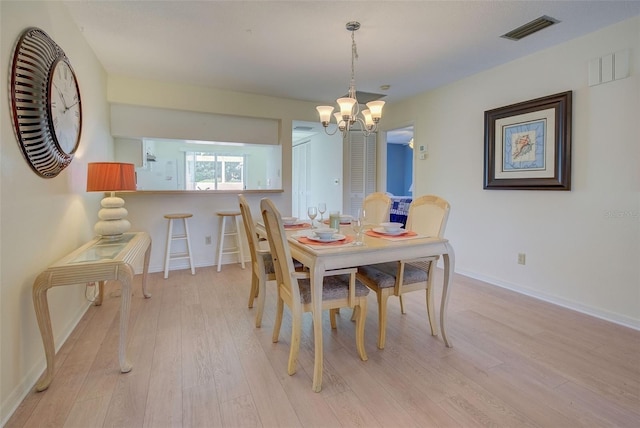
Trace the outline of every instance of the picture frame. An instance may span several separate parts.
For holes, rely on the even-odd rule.
[[[486,111],[484,115],[485,145],[484,150],[484,189],[529,190],[571,190],[571,140],[572,90]]]

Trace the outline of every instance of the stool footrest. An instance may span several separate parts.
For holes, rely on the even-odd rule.
[[[245,267],[244,256],[240,232],[241,228],[240,221],[241,212],[221,212],[223,211],[217,213],[219,220],[217,258],[217,271],[220,272],[222,264],[222,259],[223,255],[231,255],[238,254],[238,260],[244,270]],[[233,237],[236,245],[232,247],[226,248],[224,247],[226,237]],[[228,231],[226,227],[227,223],[226,224],[227,217],[231,223]]]
[[[168,219],[167,241],[165,254],[164,273],[164,279],[168,278],[170,260],[188,259],[192,275],[195,274],[195,270],[192,255],[189,230],[187,220],[189,218],[193,216],[190,214],[168,214],[164,217]],[[182,240],[186,241],[186,251],[174,252],[171,251],[171,242]],[[183,226],[183,231],[180,231],[176,234],[174,234],[173,224],[174,220],[182,220]]]
[[[185,252],[186,253],[171,253],[169,259],[171,260],[182,259],[186,259],[190,258],[189,254]]]

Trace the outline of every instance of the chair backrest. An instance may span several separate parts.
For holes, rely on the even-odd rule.
[[[447,222],[450,209],[450,205],[446,200],[434,195],[425,195],[414,199],[410,205],[408,213],[406,228],[419,234],[434,237],[443,237]]]
[[[389,221],[391,203],[391,199],[387,194],[380,192],[375,192],[366,196],[363,203],[363,208],[365,211],[365,222],[372,224],[378,224]]]
[[[294,283],[292,275],[295,275],[295,270],[281,216],[279,212],[272,201],[267,198],[263,198],[260,203],[261,211],[267,234],[277,282],[279,287],[284,286],[286,290],[292,297],[293,304],[300,304],[300,292],[296,279]]]
[[[253,263],[257,263],[258,237],[255,227],[249,204],[244,196],[240,194],[238,195],[239,203],[240,210],[247,239],[251,257]]]

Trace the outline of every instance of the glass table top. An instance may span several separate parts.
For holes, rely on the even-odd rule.
[[[115,258],[129,243],[136,235],[135,233],[128,233],[117,239],[102,238],[84,251],[79,254],[74,258],[68,261],[69,264],[94,262],[102,260],[110,260]]]

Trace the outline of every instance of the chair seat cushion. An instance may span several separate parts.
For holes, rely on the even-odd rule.
[[[371,265],[367,265],[358,267],[358,275],[362,276],[377,284],[379,288],[387,288],[394,287],[396,279],[398,267],[398,262],[389,262]],[[428,278],[428,272],[422,268],[405,263],[403,285],[407,284],[411,284],[419,282],[426,282]]]
[[[275,269],[272,257],[270,253],[263,253],[262,256],[264,264],[266,274],[275,274]]]
[[[323,300],[332,300],[344,298],[347,298],[349,293],[349,286],[350,274],[342,274],[344,275],[325,276],[323,284]],[[310,279],[299,279],[298,283],[300,291],[301,301],[303,304],[307,304],[311,303],[311,298]],[[356,297],[365,296],[369,294],[369,289],[363,284],[360,281],[356,280],[356,286],[355,293]]]
[[[262,253],[263,260],[265,268],[265,273],[269,275],[270,274],[275,274],[275,269],[272,257],[270,253]],[[301,271],[304,269],[304,265],[294,258],[293,261],[294,267],[296,271]]]

